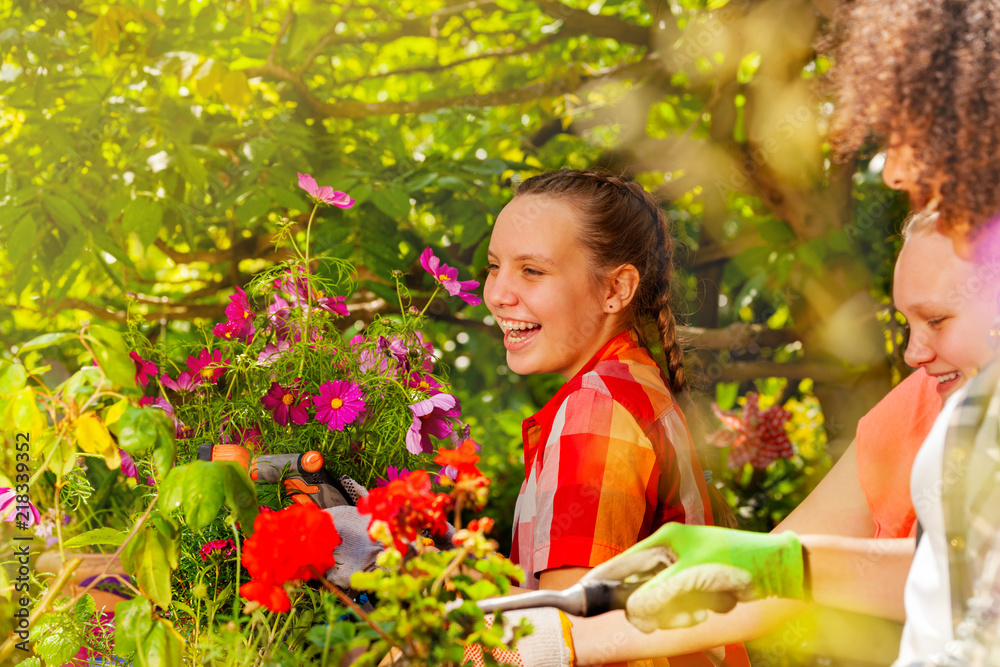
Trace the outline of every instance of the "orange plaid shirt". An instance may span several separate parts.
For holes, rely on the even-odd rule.
[[[540,572],[564,566],[593,567],[628,549],[668,521],[712,525],[711,511],[703,472],[682,412],[670,392],[663,373],[632,330],[615,336],[536,414],[522,423],[526,477],[516,503],[511,560],[524,568],[527,588],[537,589]],[[704,654],[671,658],[672,666],[713,665]],[[743,646],[727,647],[726,665],[748,664]],[[629,664],[666,665],[666,659]]]

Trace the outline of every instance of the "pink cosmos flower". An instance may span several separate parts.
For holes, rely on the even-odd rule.
[[[245,320],[231,320],[221,323],[216,324],[213,330],[214,335],[218,336],[226,340],[241,340],[248,343],[256,331],[251,318]]]
[[[359,371],[362,373],[367,373],[377,366],[379,374],[384,374],[388,371],[390,364],[390,360],[384,354],[377,350],[363,349],[358,353],[359,361]],[[368,338],[361,334],[357,334],[349,340],[349,345],[354,348],[365,343],[370,342]]]
[[[351,208],[356,201],[347,194],[341,191],[336,191],[330,186],[319,186],[311,175],[297,172],[298,178],[298,186],[307,192],[312,198],[318,202],[332,205],[344,209]]]
[[[429,375],[422,374],[418,371],[413,371],[408,376],[406,382],[407,387],[419,390],[427,393],[431,395],[442,393],[441,385],[436,379]]]
[[[230,364],[229,360],[222,360],[222,354],[221,350],[215,350],[210,353],[207,349],[203,349],[197,358],[193,356],[187,357],[187,364],[192,373],[198,374],[205,380],[212,383],[216,382],[224,374],[225,368]]]
[[[366,409],[363,392],[358,384],[348,381],[331,381],[320,386],[320,394],[312,397],[313,406],[317,409],[316,418],[321,422],[326,423],[329,430],[343,430],[349,424],[357,420]]]
[[[430,435],[440,438],[448,437],[452,430],[451,419],[460,416],[460,410],[456,397],[446,393],[439,393],[415,404],[409,406],[414,415],[413,422],[406,436],[406,448],[412,454],[429,453],[434,449],[430,439]]]
[[[17,494],[13,488],[7,487],[0,487],[0,521],[11,522],[24,521],[26,527],[37,525],[41,522],[41,514],[36,506],[28,500],[26,505],[17,501]],[[25,521],[25,511],[28,517]]]
[[[144,387],[148,384],[150,375],[155,376],[158,372],[158,366],[154,363],[144,359],[134,350],[128,353],[135,365],[136,370],[135,381],[140,387]]]
[[[276,343],[268,343],[258,355],[258,364],[262,366],[269,366],[280,357],[282,353],[290,349],[291,343],[286,340],[280,340]]]
[[[248,427],[231,426],[229,418],[225,417],[223,425],[219,430],[221,444],[236,444],[241,445],[255,451],[260,449],[262,442],[262,437],[258,425],[255,424]]]
[[[345,317],[351,315],[346,305],[346,296],[336,296],[328,297],[322,296],[315,302],[320,309],[333,314]]]
[[[209,557],[214,555],[218,555],[224,558],[235,554],[235,542],[231,539],[220,539],[207,542],[200,548],[199,553],[203,561],[208,561]]]
[[[167,373],[161,374],[160,381],[163,386],[177,392],[188,392],[192,391],[202,384],[204,379],[202,375],[191,371],[182,371],[175,382]]]
[[[248,342],[255,332],[253,321],[254,314],[250,309],[248,299],[245,292],[237,286],[236,293],[230,296],[230,302],[225,309],[225,313],[228,318],[227,322],[217,324],[213,329],[214,334],[228,340],[237,339]]]
[[[290,420],[299,425],[305,424],[309,417],[306,408],[309,401],[309,395],[294,389],[284,387],[273,381],[266,395],[260,401],[267,409],[271,411],[276,422],[283,426],[287,426]]]
[[[420,262],[423,268],[433,276],[435,280],[441,284],[451,296],[457,296],[470,305],[477,305],[482,302],[481,298],[467,291],[478,288],[480,284],[478,281],[459,281],[457,269],[442,263],[439,258],[433,255],[432,249],[428,247],[421,253]]]
[[[178,439],[185,439],[190,438],[193,434],[193,429],[185,424],[176,416],[176,412],[174,408],[166,399],[162,398],[142,397],[139,402],[140,407],[151,405],[163,410],[170,416],[175,428],[175,437]],[[154,485],[150,482],[146,483],[150,485]]]
[[[391,482],[400,479],[404,479],[411,474],[410,470],[403,468],[398,468],[395,466],[388,466],[386,470],[386,478],[384,479],[380,478],[376,479],[376,488],[382,488],[387,487]]]

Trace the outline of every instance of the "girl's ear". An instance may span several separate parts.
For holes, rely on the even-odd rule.
[[[626,264],[614,269],[609,276],[608,291],[604,306],[605,312],[612,313],[621,313],[626,309],[633,299],[639,286],[640,276],[636,268],[630,264]]]

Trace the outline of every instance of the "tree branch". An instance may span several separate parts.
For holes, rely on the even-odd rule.
[[[280,65],[267,65],[246,70],[248,77],[264,76],[290,83],[316,115],[325,118],[360,118],[390,115],[412,115],[449,107],[464,106],[488,107],[510,105],[573,92],[590,83],[617,77],[628,78],[638,78],[660,67],[660,58],[655,52],[638,61],[605,68],[590,75],[577,75],[573,72],[563,79],[550,79],[520,88],[449,98],[436,98],[396,102],[374,103],[350,101],[326,102],[318,98],[299,76]]]
[[[614,39],[621,44],[632,44],[648,48],[652,45],[651,28],[623,21],[611,15],[592,15],[588,11],[570,7],[557,0],[535,0],[535,4],[547,15],[563,22],[563,25],[575,32],[588,34],[593,36]]]
[[[736,323],[723,328],[714,329],[686,326],[677,326],[678,338],[684,346],[704,350],[744,349],[754,345],[761,347],[774,347],[796,341],[800,338],[790,329],[772,329],[765,325]]]

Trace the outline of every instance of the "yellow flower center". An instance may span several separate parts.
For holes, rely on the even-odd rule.
[[[210,378],[213,373],[214,369],[207,367],[201,371],[201,375],[206,378]]]
[[[423,390],[427,390],[430,388],[430,384],[425,380],[423,380],[419,383],[418,387]]]
[[[332,409],[338,409],[343,406],[343,401],[339,398],[333,398],[331,401],[330,405]]]
[[[287,406],[287,405],[291,405],[293,402],[293,396],[291,393],[287,393],[283,395],[282,399],[282,403]]]
[[[440,274],[438,277],[440,281],[444,282],[450,280],[450,276],[449,276],[445,274]]]

